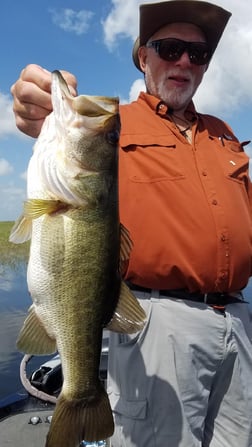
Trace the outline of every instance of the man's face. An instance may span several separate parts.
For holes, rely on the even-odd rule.
[[[155,49],[142,46],[139,50],[139,61],[142,69],[145,74],[146,87],[148,92],[164,101],[168,106],[175,110],[185,110],[201,82],[208,65],[196,65],[190,62],[188,53],[184,52],[178,61],[168,61],[161,59]],[[176,23],[167,25],[156,32],[149,40],[150,41],[167,38],[175,38],[190,42],[206,42],[203,32],[196,26],[192,24],[182,23]]]

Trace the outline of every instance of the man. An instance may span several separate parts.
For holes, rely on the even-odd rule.
[[[137,101],[121,107],[122,130],[120,140],[119,168],[121,221],[130,231],[134,244],[125,278],[147,312],[147,322],[142,332],[131,337],[112,333],[110,352],[108,389],[117,427],[110,444],[116,447],[252,447],[252,332],[249,311],[240,291],[246,285],[251,274],[251,246],[252,236],[248,158],[228,125],[214,117],[197,113],[191,100],[201,82],[231,14],[218,6],[202,1],[174,0],[140,6],[140,33],[133,50],[133,59],[136,67],[144,73],[147,93],[141,93]],[[39,67],[28,65],[12,88],[17,126],[30,135],[37,136],[44,119],[51,109],[49,74]],[[76,79],[68,73],[64,73],[70,85],[76,88]]]

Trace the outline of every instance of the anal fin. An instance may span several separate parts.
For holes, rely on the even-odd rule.
[[[122,280],[121,284],[120,295],[113,317],[107,326],[107,329],[116,332],[129,333],[133,333],[138,331],[142,329],[144,325],[146,318],[145,312],[139,303],[136,298],[126,284]]]
[[[126,228],[123,224],[120,224],[120,242],[121,240],[120,247],[120,257],[121,261],[125,261],[129,259],[130,253],[131,249],[132,251],[133,244],[132,240],[131,240],[129,231]]]
[[[120,224],[120,253],[119,270],[122,276],[124,271],[126,271],[127,265],[133,245],[133,243],[130,237],[130,233],[129,232],[123,224]]]
[[[34,305],[32,305],[29,310],[28,316],[27,317],[22,328],[17,341],[17,346],[20,351],[30,354],[39,355],[50,354],[56,352],[57,348],[55,339],[51,338],[47,333],[41,321],[38,317],[35,311]]]

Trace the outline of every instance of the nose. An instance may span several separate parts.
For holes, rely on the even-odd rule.
[[[183,66],[181,67],[186,67],[191,66],[191,62],[188,54],[187,51],[183,51],[185,52],[181,55],[180,59],[176,62],[176,65]]]

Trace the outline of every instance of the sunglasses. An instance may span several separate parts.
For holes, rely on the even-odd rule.
[[[186,51],[192,64],[199,65],[205,65],[210,61],[212,54],[211,48],[209,47],[207,43],[201,42],[189,42],[174,38],[167,38],[163,39],[147,42],[146,47],[149,48],[154,48],[157,53],[161,59],[168,61],[178,61]]]

